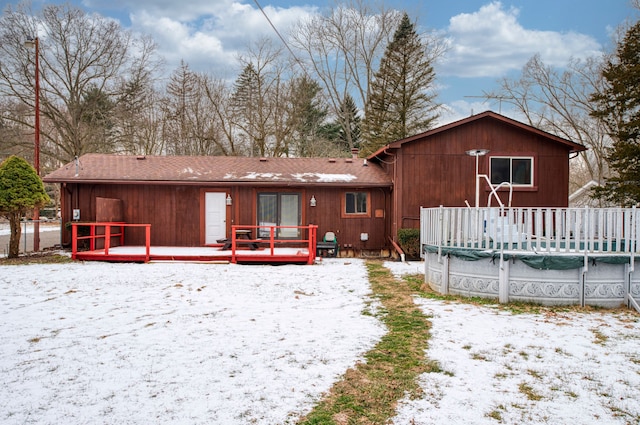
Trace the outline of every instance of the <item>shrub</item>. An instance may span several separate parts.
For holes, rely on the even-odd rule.
[[[401,248],[404,252],[408,258],[415,259],[420,257],[420,230],[412,228],[403,228],[398,230],[398,242]]]

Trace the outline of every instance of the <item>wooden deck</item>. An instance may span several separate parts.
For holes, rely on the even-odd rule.
[[[275,248],[273,254],[269,248],[260,248],[253,250],[243,248],[235,250],[235,261],[232,250],[223,250],[222,245],[207,247],[150,247],[148,255],[145,246],[123,246],[110,248],[107,255],[103,249],[77,252],[74,258],[78,260],[89,261],[130,262],[175,261],[188,262],[224,262],[247,263],[291,263],[310,264],[308,249],[284,248]]]
[[[250,263],[284,263],[313,264],[316,258],[317,226],[297,226],[304,238],[280,240],[274,237],[278,226],[269,226],[271,238],[259,239],[236,239],[236,230],[254,230],[259,227],[264,230],[264,226],[233,226],[230,243],[199,247],[159,246],[155,247],[150,245],[150,224],[105,223],[72,223],[72,258],[85,261],[130,262],[173,261]],[[146,244],[142,246],[124,246],[126,227],[145,227]],[[89,227],[89,235],[79,236],[78,227]],[[81,251],[78,247],[82,240],[89,247]],[[258,246],[256,250],[250,247]]]

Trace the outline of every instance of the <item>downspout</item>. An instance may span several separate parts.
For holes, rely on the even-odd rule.
[[[397,195],[399,191],[396,190],[397,174],[397,154],[389,152],[388,153],[386,148],[383,152],[388,155],[393,156],[392,167],[393,165],[392,184],[391,201],[392,205],[391,208],[394,213],[393,215],[392,230],[392,240],[396,240],[398,228],[399,211],[398,206]]]

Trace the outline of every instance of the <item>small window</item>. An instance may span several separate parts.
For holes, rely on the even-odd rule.
[[[508,182],[515,186],[533,186],[533,158],[529,157],[490,157],[491,184],[498,185],[504,182]]]
[[[345,216],[369,216],[370,207],[369,206],[369,194],[366,192],[346,192],[344,199],[344,206],[343,211]]]

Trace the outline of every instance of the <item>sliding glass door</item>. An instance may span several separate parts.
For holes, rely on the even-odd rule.
[[[258,234],[260,238],[266,238],[270,237],[270,228],[268,226],[301,226],[301,210],[300,201],[301,197],[299,193],[283,192],[284,193],[270,192],[258,193],[257,206],[257,221],[259,226],[265,226],[259,228]],[[294,228],[277,229],[275,237],[279,239],[296,239],[300,237],[299,229]]]

